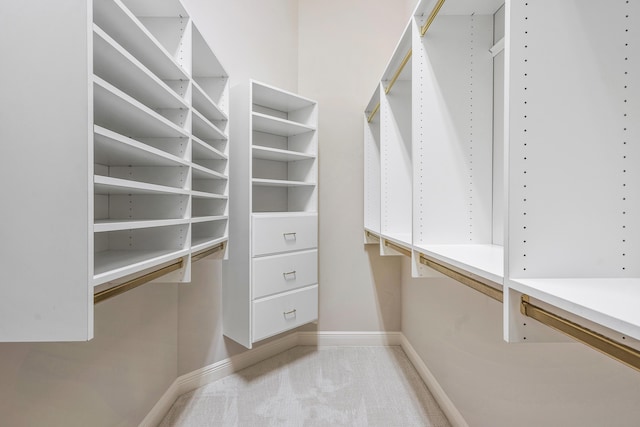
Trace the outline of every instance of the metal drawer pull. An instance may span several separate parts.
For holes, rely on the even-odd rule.
[[[295,309],[292,310],[287,312],[283,312],[283,314],[286,318],[287,315],[289,315],[293,314],[295,316],[297,310]]]
[[[295,279],[296,273],[296,271],[294,270],[292,271],[283,273],[283,276],[285,280],[289,280],[287,276],[289,276],[293,275],[293,278],[291,279]]]
[[[290,232],[288,233],[283,233],[283,236],[285,240],[287,240],[289,235],[294,241],[296,238],[296,232]]]

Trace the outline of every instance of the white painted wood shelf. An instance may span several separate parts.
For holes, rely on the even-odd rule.
[[[303,293],[299,288],[310,285],[317,290],[317,263],[318,143],[317,128],[318,104],[313,100],[252,80],[248,84],[235,87],[233,121],[235,135],[241,135],[242,142],[232,145],[230,179],[236,184],[234,197],[230,202],[230,216],[242,219],[231,224],[230,243],[235,250],[223,266],[223,313],[224,335],[249,348],[256,342],[286,330],[317,319],[317,291]],[[263,283],[254,274],[253,266],[259,259],[262,271],[271,271],[271,277],[278,277],[278,283]],[[262,290],[268,287],[270,295],[266,303]],[[303,262],[298,261],[301,251],[307,251]],[[289,313],[290,319],[281,320],[283,313]],[[303,280],[292,280],[298,273]],[[272,272],[283,269],[287,265],[286,271]],[[291,277],[288,281],[279,278]]]
[[[15,225],[5,239],[17,250],[5,258],[18,270],[7,279],[21,287],[2,287],[0,310],[0,341],[85,341],[93,338],[93,309],[95,288],[104,290],[181,259],[183,267],[162,279],[173,282],[191,281],[191,254],[228,241],[229,217],[229,76],[179,0],[97,0],[78,3],[72,12],[43,0],[36,0],[30,8],[8,5],[3,11],[15,17],[10,26],[0,29],[0,36],[31,35],[2,54],[7,61],[47,64],[15,75],[11,87],[3,87],[3,93],[16,107],[0,118],[0,128],[15,142],[12,154],[22,159],[38,153],[33,164],[40,178],[23,182],[8,193],[19,205],[32,206],[10,222]],[[48,253],[27,251],[23,241],[26,223]],[[27,133],[22,118],[39,110],[47,112],[37,121],[29,124]],[[15,161],[3,169],[3,178],[22,176]],[[22,259],[30,252],[43,266],[35,270]],[[42,227],[42,206],[47,205],[48,225]],[[53,31],[41,31],[44,21]]]

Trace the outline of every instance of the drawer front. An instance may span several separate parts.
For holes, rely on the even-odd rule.
[[[259,300],[253,301],[253,342],[266,338],[316,320],[318,316],[318,286],[315,285],[311,287],[300,289],[266,298]]]
[[[286,216],[270,216],[266,217],[258,216],[253,217],[252,241],[253,251],[253,256],[281,253],[284,252],[308,249],[312,249],[317,247],[317,215],[305,215],[301,216],[290,215]]]
[[[288,291],[317,283],[317,250],[306,251],[255,258],[252,261],[253,298],[255,299],[269,295]]]

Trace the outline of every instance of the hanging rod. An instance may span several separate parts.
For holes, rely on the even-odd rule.
[[[439,0],[432,10],[424,25],[421,27],[421,31],[420,32],[422,38],[427,32],[429,28],[432,23],[445,2],[445,0]]]
[[[423,254],[420,253],[419,262],[473,289],[493,299],[502,303],[503,301],[503,291],[493,287],[467,275],[461,273],[435,261],[427,257]]]
[[[411,258],[411,250],[408,249],[404,247],[400,246],[385,239],[384,242],[384,246],[388,247],[398,252],[407,257]]]
[[[225,245],[225,243],[223,242],[213,247],[193,254],[191,259],[193,263],[194,262],[198,261],[224,249]]]
[[[598,351],[630,367],[640,371],[640,351],[618,342],[578,324],[554,314],[529,302],[529,296],[523,295],[521,299],[521,313],[526,316],[534,319],[545,325],[557,330]]]
[[[96,304],[138,287],[155,279],[174,271],[181,269],[184,263],[183,258],[179,258],[176,262],[161,268],[108,289],[98,292],[94,294],[94,304]]]
[[[366,237],[373,238],[379,240],[380,238],[381,237],[367,230],[365,230]]]
[[[403,59],[398,68],[394,74],[389,84],[386,88],[385,90],[385,94],[388,94],[395,83],[399,77],[405,66],[408,62],[412,55],[412,50],[411,47]]]
[[[373,110],[368,117],[367,121],[370,123],[373,119],[378,111],[380,107],[380,103],[379,101]]]

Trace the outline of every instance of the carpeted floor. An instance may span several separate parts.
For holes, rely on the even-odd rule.
[[[319,426],[406,427],[413,426],[450,427],[449,423],[431,394],[400,347],[327,347],[299,346],[254,365],[228,377],[185,394],[178,398],[160,425],[162,427],[229,426],[253,427],[282,426]]]

